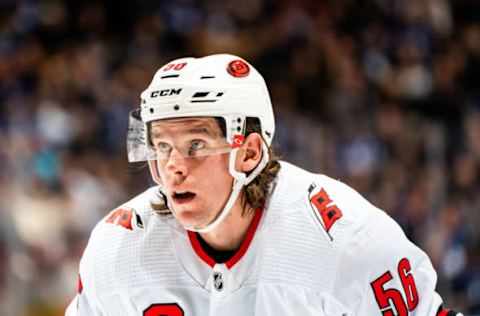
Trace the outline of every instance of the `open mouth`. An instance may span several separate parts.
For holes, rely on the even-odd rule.
[[[190,192],[186,191],[175,191],[171,196],[174,202],[179,204],[183,203],[187,203],[191,201],[195,197],[195,193]]]

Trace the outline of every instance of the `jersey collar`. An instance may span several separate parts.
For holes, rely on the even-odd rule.
[[[237,251],[229,260],[225,262],[225,266],[230,269],[244,256],[248,249],[251,243],[257,229],[264,210],[264,208],[258,208],[250,226],[244,239],[241,245]],[[199,258],[212,268],[217,264],[214,259],[209,256],[203,249],[201,246],[196,233],[188,230],[188,236],[193,249]]]

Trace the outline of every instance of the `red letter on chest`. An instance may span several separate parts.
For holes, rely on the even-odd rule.
[[[312,202],[319,212],[323,221],[327,233],[335,222],[337,220],[343,215],[341,211],[334,203],[333,205],[331,200],[325,190],[323,188],[311,198],[311,202]]]

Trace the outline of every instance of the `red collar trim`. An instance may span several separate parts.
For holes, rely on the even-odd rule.
[[[187,231],[190,242],[196,254],[206,263],[213,268],[216,263],[202,248],[195,232],[189,231]]]
[[[257,229],[264,210],[264,208],[258,208],[252,222],[242,243],[240,247],[237,251],[225,264],[228,269],[230,269],[243,257],[247,250],[254,236]],[[213,258],[212,258],[204,251],[199,242],[196,234],[191,231],[187,231],[190,242],[196,254],[208,265],[213,268],[216,263]]]

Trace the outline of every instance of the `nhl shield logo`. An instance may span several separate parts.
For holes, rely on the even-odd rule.
[[[222,291],[224,287],[223,281],[223,277],[221,273],[215,271],[213,274],[213,284],[216,290],[218,291]]]

